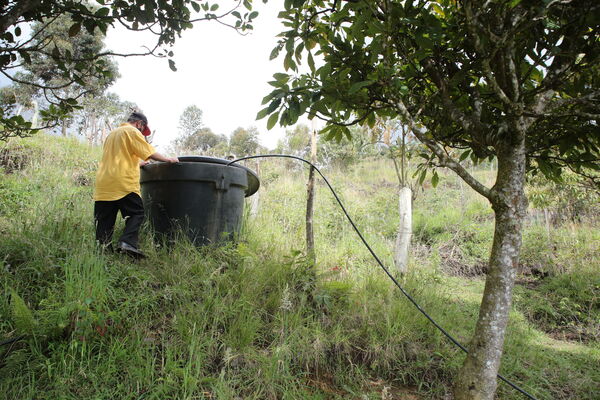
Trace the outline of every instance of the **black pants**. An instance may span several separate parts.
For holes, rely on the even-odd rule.
[[[137,193],[131,193],[126,196],[118,200],[112,201],[96,201],[94,207],[94,215],[96,226],[96,240],[101,244],[108,247],[111,243],[118,211],[120,211],[122,216],[125,220],[125,228],[119,240],[127,243],[137,248],[139,239],[139,231],[144,218],[144,211],[142,199]]]

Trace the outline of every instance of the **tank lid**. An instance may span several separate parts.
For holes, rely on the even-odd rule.
[[[247,173],[248,185],[245,196],[248,197],[252,195],[259,189],[260,185],[259,177],[253,170],[237,163],[230,166],[244,169]],[[226,165],[232,161],[230,160],[215,157],[203,156],[182,156],[178,158],[180,162],[193,162],[210,163]]]

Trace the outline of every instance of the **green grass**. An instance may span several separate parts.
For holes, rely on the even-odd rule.
[[[22,168],[0,175],[0,204],[6,204],[0,216],[0,340],[26,333],[26,339],[0,349],[0,399],[338,399],[353,398],[382,399],[384,391],[438,400],[447,393],[464,357],[390,283],[359,241],[323,184],[319,182],[315,218],[317,266],[310,266],[303,255],[306,172],[271,161],[262,163],[261,210],[255,219],[248,218],[238,244],[198,249],[182,239],[172,249],[156,246],[147,227],[142,232],[142,247],[150,257],[137,263],[116,255],[98,253],[93,244],[91,183],[100,151],[70,140],[40,135],[17,144],[32,149]],[[501,372],[541,399],[595,399],[599,377],[600,348],[597,335],[573,336],[572,332],[587,332],[598,324],[598,228],[593,226],[559,227],[548,237],[543,227],[533,224],[524,233],[523,254],[527,265],[541,265],[546,278],[524,277],[526,285],[517,286]],[[415,204],[415,232],[410,274],[402,280],[407,290],[448,330],[466,345],[473,329],[484,284],[476,269],[486,261],[493,230],[493,216],[487,204],[448,174],[437,188],[419,191]],[[343,170],[324,171],[375,251],[390,266],[398,210],[393,168],[383,160],[367,160]],[[499,385],[499,398],[518,399],[522,397],[503,383]],[[556,331],[569,333],[562,340],[557,340]],[[487,180],[490,171],[475,171]]]

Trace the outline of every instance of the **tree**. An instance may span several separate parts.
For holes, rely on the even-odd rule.
[[[408,162],[411,155],[408,142],[410,132],[399,120],[379,119],[372,130],[374,136],[380,138],[387,147],[389,151],[389,155],[393,163],[398,180],[399,198],[398,205],[399,217],[399,224],[394,247],[394,252],[393,261],[398,271],[402,276],[408,272],[408,263],[411,239],[412,237],[412,211],[413,189],[409,177],[409,167]]]
[[[186,107],[183,112],[179,119],[179,123],[178,127],[180,134],[180,136],[185,138],[194,134],[201,129],[204,125],[202,119],[203,113],[201,109],[194,105],[189,105],[191,106]]]
[[[209,154],[214,155],[218,148],[220,149],[227,144],[227,139],[225,135],[220,135],[213,133],[211,129],[207,127],[204,127],[177,143],[179,147],[182,151],[198,152],[204,154]]]
[[[315,197],[316,193],[315,182],[315,169],[311,164],[309,171],[307,186],[306,226],[306,250],[307,258],[314,266],[316,263],[316,256],[314,238],[314,226],[313,222]],[[312,164],[317,164],[317,133],[313,123],[313,128],[310,133],[310,160]]]
[[[318,157],[320,162],[330,167],[345,168],[354,163],[359,159],[373,154],[377,152],[377,146],[373,144],[369,132],[363,128],[358,126],[354,126],[349,128],[352,140],[345,136],[338,137],[333,140],[327,140],[324,136],[320,136],[319,144],[320,152]]]
[[[258,132],[255,127],[251,127],[247,129],[239,127],[232,134],[230,140],[230,151],[237,156],[240,157],[252,154],[256,152],[259,146],[258,139]]]
[[[284,137],[278,144],[278,148],[279,152],[303,157],[307,155],[310,148],[311,138],[311,132],[309,127],[304,124],[298,124],[292,129],[286,129]]]
[[[121,100],[118,95],[111,93],[107,93],[99,96],[85,96],[80,103],[82,108],[74,113],[73,118],[77,126],[77,131],[78,135],[85,138],[91,144],[100,144],[108,134],[120,124],[126,121],[131,112],[141,109],[135,103]]]
[[[180,135],[174,142],[174,147],[177,152],[189,152],[212,153],[217,146],[221,147],[227,142],[227,138],[223,135],[218,135],[212,132],[210,128],[204,126],[202,118],[203,112],[196,105],[190,105],[184,110],[179,119],[179,123],[178,127]]]
[[[151,55],[167,58],[171,70],[176,70],[171,47],[184,30],[193,28],[195,21],[215,21],[239,31],[252,30],[252,23],[259,13],[252,10],[252,0],[239,0],[229,10],[221,11],[218,3],[201,2],[196,0],[147,0],[139,2],[95,0],[87,1],[57,0],[6,0],[0,7],[0,73],[10,80],[27,85],[35,85],[38,89],[49,91],[64,88],[74,83],[83,84],[82,73],[93,71],[102,74],[111,74],[105,59],[111,56],[138,56]],[[109,28],[118,25],[133,31],[143,31],[153,35],[156,40],[153,46],[142,52],[115,53],[108,51],[99,51],[89,55],[81,56],[53,45],[50,35],[47,31],[47,24],[60,17],[72,20],[68,32],[73,37],[83,29],[92,34],[98,31],[105,35]],[[31,122],[5,108],[0,109],[0,140],[13,136],[25,136],[34,132],[38,129],[53,125],[76,109],[78,100],[74,97],[59,98],[40,112],[44,123],[40,126],[32,126]],[[35,58],[42,55],[54,59],[57,72],[65,83],[57,86],[24,81],[15,72],[18,68],[32,64]],[[26,34],[25,25],[40,22],[41,28],[32,36]],[[246,12],[241,11],[242,4]]]
[[[556,1],[491,0],[486,2],[441,0],[435,1],[360,0],[345,2],[329,0],[287,0],[281,16],[287,28],[271,55],[273,59],[284,50],[284,70],[295,73],[276,73],[272,84],[276,88],[262,101],[269,106],[259,112],[258,117],[269,117],[267,126],[293,124],[302,113],[328,121],[323,133],[330,137],[351,136],[350,125],[359,124],[373,126],[377,117],[400,118],[429,150],[424,166],[444,167],[452,170],[481,195],[488,199],[495,214],[495,232],[480,311],[467,356],[456,380],[454,391],[456,399],[490,399],[494,396],[521,244],[521,230],[527,207],[524,184],[527,171],[539,171],[549,178],[559,180],[561,169],[568,168],[598,181],[599,160],[600,135],[598,122],[600,118],[599,62],[600,52],[600,3],[594,0]],[[487,187],[472,176],[460,162],[469,157],[475,162],[496,156],[498,163],[495,186]],[[307,73],[298,73],[298,66],[306,59]],[[452,157],[451,149],[462,151],[459,157]],[[420,176],[421,182],[427,172],[424,167]]]
[[[53,57],[44,53],[32,53],[31,62],[23,66],[25,72],[17,75],[20,81],[20,86],[26,86],[25,82],[34,89],[33,94],[39,104],[57,104],[61,101],[71,98],[78,99],[82,97],[101,96],[118,76],[118,67],[110,58],[104,59],[104,69],[97,69],[93,68],[80,71],[79,78],[76,82],[70,82],[61,74]],[[93,34],[83,31],[74,34],[69,31],[72,22],[68,16],[59,16],[48,22],[37,22],[32,25],[32,45],[39,47],[46,46],[52,46],[61,52],[67,52],[76,58],[85,58],[101,52],[104,46],[102,34],[98,31]],[[63,136],[67,135],[67,128],[72,119],[65,116],[61,119]],[[31,98],[24,100],[26,104],[30,102]],[[43,30],[45,35],[41,35]]]

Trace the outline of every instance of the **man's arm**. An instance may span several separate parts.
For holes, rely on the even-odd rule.
[[[159,161],[171,163],[175,163],[179,162],[178,158],[176,157],[170,158],[166,157],[161,154],[157,152],[152,154],[147,158],[157,161]]]

